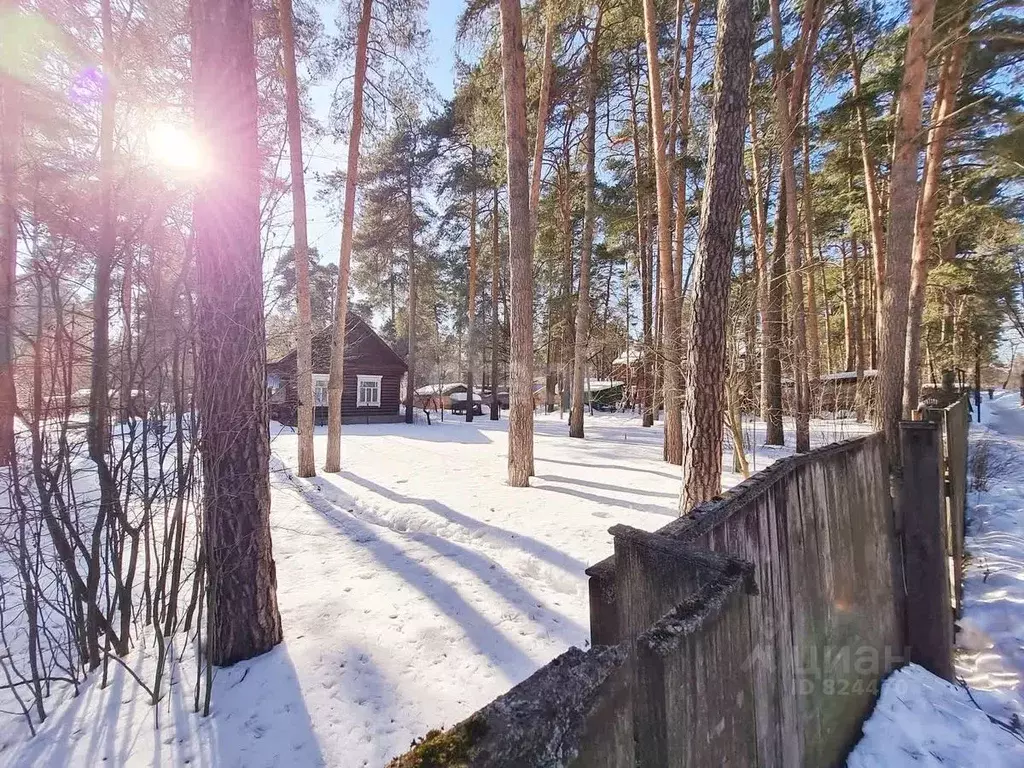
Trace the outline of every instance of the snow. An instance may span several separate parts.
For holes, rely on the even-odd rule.
[[[661,426],[645,429],[632,414],[587,414],[587,440],[568,439],[566,423],[556,414],[536,417],[536,476],[525,490],[506,486],[507,422],[486,420],[347,426],[343,430],[343,473],[304,480],[293,476],[297,446],[293,430],[272,424],[272,524],[285,642],[264,657],[216,671],[210,718],[192,713],[196,671],[194,648],[180,643],[158,706],[120,667],[112,666],[106,690],[94,676],[73,699],[69,689],[54,694],[69,699],[62,707],[50,700],[51,715],[33,740],[19,718],[0,714],[0,765],[87,765],[316,766],[381,766],[430,728],[456,723],[573,645],[586,647],[590,631],[585,567],[611,554],[610,525],[623,523],[652,531],[677,515],[679,471],[661,460]],[[837,420],[812,424],[812,440],[819,444],[866,432],[867,426]],[[746,423],[756,448],[748,456],[758,470],[792,449],[762,447],[764,424]],[[143,646],[128,661],[152,685],[153,654]],[[316,440],[317,456],[325,455],[324,435]],[[741,476],[725,473],[724,485],[734,485]]]
[[[1024,736],[1009,731],[992,722],[981,706],[994,707],[993,698],[940,679],[918,665],[911,664],[896,671],[884,681],[879,701],[871,717],[864,725],[864,737],[847,761],[848,768],[875,768],[895,766],[983,766],[989,768],[1024,766]]]
[[[1024,585],[1024,447],[1024,413],[1016,393],[1004,392],[991,401],[982,400],[982,424],[971,424],[969,481],[975,481],[968,495],[966,549],[968,557],[964,580],[962,619],[958,620],[956,674],[968,687],[953,685],[912,664],[887,679],[874,713],[864,726],[864,736],[849,760],[849,766],[951,765],[1024,766]],[[978,473],[978,455],[987,454],[987,471]],[[974,487],[979,473],[987,478],[984,489]]]

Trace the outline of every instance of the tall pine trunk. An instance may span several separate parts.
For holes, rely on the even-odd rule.
[[[745,195],[744,152],[752,50],[753,26],[749,0],[719,0],[717,24],[718,28],[709,146],[696,256],[694,297],[687,370],[696,372],[685,391],[683,406],[683,486],[680,502],[680,513],[720,493],[726,377],[726,334],[733,249]]]
[[[782,66],[783,46],[781,16],[778,0],[771,0],[771,16],[777,65],[775,89],[776,118],[780,135],[783,202],[786,212],[785,247],[791,303],[795,415],[795,445],[797,452],[809,451],[809,409],[807,343],[804,297],[802,248],[804,243],[800,235],[800,223],[797,202],[798,190],[794,168],[793,113],[791,96],[786,84],[786,73]],[[798,78],[794,77],[794,85],[799,86]]]
[[[879,336],[878,405],[875,415],[875,423],[885,433],[890,465],[898,477],[901,466],[898,426],[903,414],[904,369],[907,326],[907,315],[918,186],[917,171],[920,142],[922,100],[927,74],[927,54],[930,42],[936,0],[912,0],[909,36],[905,54],[903,79],[900,92],[895,137],[894,157],[890,174],[889,217],[885,257],[885,273],[881,316],[884,320]]]
[[[338,276],[335,323],[328,388],[328,423],[327,452],[324,469],[328,472],[340,472],[342,400],[344,385],[344,357],[350,271],[354,226],[355,200],[358,183],[359,148],[363,124],[364,89],[367,70],[368,38],[372,15],[372,0],[362,0],[360,19],[357,34],[352,110],[352,122],[349,138]],[[406,381],[411,388],[411,377]]]
[[[508,436],[508,483],[515,487],[527,486],[534,471],[533,420],[533,290],[532,241],[530,225],[526,105],[526,85],[520,0],[499,0],[502,37],[501,46],[507,163],[509,223],[510,318],[510,402]]]
[[[544,10],[544,41],[542,71],[537,118],[537,127],[531,171],[530,202],[530,221],[532,237],[536,238],[538,222],[544,147],[547,131],[547,124],[550,108],[551,82],[553,74],[553,45],[558,32],[554,29],[549,10]]]
[[[766,201],[763,196],[755,115],[751,109],[749,117],[751,131],[754,213],[752,220],[757,222],[755,234],[755,250],[758,260],[759,289],[758,296],[761,331],[761,368],[760,415],[766,426],[765,445],[784,445],[780,348],[782,336],[782,305],[784,294],[783,276],[785,217],[784,190],[780,186],[775,225],[773,248],[769,253],[766,245],[767,223]]]
[[[466,375],[467,396],[466,421],[472,423],[474,412],[474,368],[476,357],[475,318],[478,260],[477,245],[477,198],[476,169],[476,147],[471,145],[470,155],[471,159],[471,188],[469,218],[469,253],[467,303],[467,356]]]
[[[270,529],[269,444],[265,379],[265,339],[259,215],[260,157],[257,136],[257,96],[251,8],[249,0],[197,0],[193,5],[193,84],[197,128],[213,156],[220,160],[198,190],[194,211],[199,293],[197,329],[200,342],[198,362],[204,510],[204,550],[207,564],[208,604],[208,650],[213,664],[228,665],[268,651],[282,639]]]
[[[680,401],[680,349],[679,326],[680,315],[672,252],[672,205],[671,172],[667,159],[662,82],[660,72],[658,26],[654,0],[644,0],[644,24],[648,66],[649,102],[651,110],[651,127],[657,196],[659,271],[660,275],[661,341],[662,373],[664,405],[664,459],[673,464],[682,464],[682,443]]]
[[[874,268],[874,300],[875,312],[871,318],[870,335],[873,341],[882,325],[881,311],[885,271],[885,246],[884,215],[875,162],[871,149],[867,116],[861,82],[861,67],[857,52],[852,29],[847,27],[847,48],[849,54],[859,140],[871,237],[871,244]],[[872,340],[872,351],[875,348]]]
[[[687,216],[687,200],[686,187],[687,171],[686,164],[689,142],[693,62],[694,58],[696,34],[700,11],[700,0],[693,0],[688,23],[687,40],[685,49],[682,78],[680,83],[678,70],[679,62],[675,62],[677,88],[677,105],[674,109],[679,139],[678,156],[675,169],[676,202],[675,215],[674,269],[680,301],[680,311],[684,311],[682,301],[685,290],[683,272],[683,248],[685,240],[685,227]],[[679,322],[683,324],[683,313]],[[682,10],[680,3],[678,13]],[[680,30],[677,25],[677,35]]]
[[[302,126],[296,64],[292,0],[279,0],[279,10],[286,95],[286,103],[291,179],[294,237],[293,257],[295,264],[298,324],[296,337],[297,367],[296,377],[298,418],[298,477],[311,477],[316,475],[313,438],[313,394],[311,352],[311,315],[307,226],[302,140]]]
[[[569,419],[569,437],[584,438],[584,377],[590,330],[590,271],[595,221],[595,180],[597,113],[596,104],[599,63],[598,56],[602,14],[601,6],[596,3],[594,29],[590,45],[587,80],[587,126],[585,135],[584,214],[580,251],[580,276],[577,297],[570,414]]]
[[[500,405],[498,393],[499,348],[500,344],[499,309],[499,294],[501,263],[500,244],[500,227],[498,191],[496,187],[493,192],[492,207],[491,233],[492,237],[491,247],[492,251],[491,278],[491,397],[489,418],[494,422],[500,419]]]
[[[14,415],[16,408],[16,398],[14,368],[14,311],[16,296],[17,216],[18,194],[17,166],[21,127],[20,87],[15,77],[0,74],[0,466],[5,466],[13,460],[14,438]],[[10,13],[18,13],[19,0],[8,0],[6,5]]]
[[[405,423],[412,424],[414,420],[413,416],[416,373],[417,284],[416,275],[415,220],[414,200],[412,190],[412,168],[407,168],[405,196],[407,221],[408,283],[407,329],[408,333],[407,378],[405,401]],[[472,390],[468,391],[467,410],[472,410]],[[414,143],[412,153],[413,157],[416,151]],[[414,161],[410,157],[410,163]]]
[[[628,75],[634,172],[634,181],[637,224],[637,249],[638,273],[641,286],[641,307],[643,342],[639,365],[639,393],[641,404],[643,427],[651,427],[654,423],[654,407],[653,363],[654,353],[652,287],[652,257],[649,240],[649,225],[645,195],[643,194],[644,180],[642,166],[640,128],[638,120],[638,84],[634,75],[631,56]]]
[[[109,310],[111,274],[116,242],[115,217],[113,208],[114,170],[114,125],[116,100],[111,9],[110,0],[101,0],[101,22],[103,46],[103,73],[104,77],[100,132],[100,221],[93,303],[93,325],[92,356],[88,430],[89,456],[95,462],[102,462],[107,449],[109,405]]]
[[[903,411],[908,414],[916,408],[920,399],[921,329],[928,277],[928,262],[934,235],[934,228],[939,199],[941,174],[945,145],[949,135],[962,75],[967,44],[967,32],[970,10],[969,6],[953,33],[957,38],[948,52],[942,67],[928,136],[923,185],[917,207],[917,216],[914,239],[911,283],[908,301],[908,315],[905,351],[906,380],[903,396]]]

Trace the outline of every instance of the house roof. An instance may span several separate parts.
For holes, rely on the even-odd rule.
[[[408,370],[407,364],[373,329],[367,322],[351,311],[346,315],[345,365],[366,359],[372,359],[380,367],[404,372]],[[334,332],[333,325],[314,335],[311,341],[314,370],[318,367],[317,363],[322,358],[329,360],[333,343]],[[280,359],[267,364],[268,373],[290,372],[295,370],[297,351],[294,349]]]

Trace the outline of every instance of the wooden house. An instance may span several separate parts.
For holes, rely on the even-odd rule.
[[[407,366],[403,359],[363,320],[350,311],[347,316],[342,403],[342,423],[385,423],[402,421],[400,393]],[[293,350],[282,358],[267,365],[270,417],[284,424],[294,426],[297,422],[297,397],[296,384],[297,352]],[[312,352],[314,423],[318,425],[326,424],[328,409],[328,384],[333,336],[333,326],[314,335],[311,342]]]

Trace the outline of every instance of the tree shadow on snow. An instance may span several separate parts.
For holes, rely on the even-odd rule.
[[[287,645],[287,640],[262,656],[226,668],[216,669],[210,716],[206,718],[191,713],[192,702],[179,699],[178,704],[186,711],[180,716],[200,719],[198,730],[208,732],[195,739],[194,755],[186,755],[179,745],[174,754],[155,760],[153,764],[195,764],[205,768],[245,768],[262,765],[324,766],[325,762]]]
[[[576,462],[557,459],[546,458],[540,455],[536,455],[536,463],[546,463],[585,468],[590,469],[595,469],[642,473],[661,477],[674,480],[681,480],[680,473],[663,472],[651,469],[612,464],[603,464],[586,461],[587,462]]]
[[[625,491],[646,496],[676,500],[680,494],[676,493],[655,491],[633,486],[617,485],[578,478],[574,478],[557,475],[544,475],[538,474],[536,479],[567,485],[575,485],[593,488],[597,490],[603,490],[617,492]],[[544,486],[544,490],[555,490],[547,486]]]
[[[674,504],[666,505],[647,504],[595,494],[572,488],[553,485],[546,485],[536,490],[568,495],[605,506],[614,506],[626,509],[674,517],[678,517],[678,511]]]
[[[311,506],[323,515],[343,534],[357,543],[384,568],[400,577],[460,626],[471,644],[500,669],[510,683],[517,683],[533,672],[539,665],[518,645],[495,626],[495,622],[482,614],[447,580],[371,529],[376,525],[357,516],[350,510],[336,504],[324,496],[300,487],[300,491]],[[531,621],[568,644],[586,640],[587,631],[571,619],[550,609],[540,608],[537,598],[522,587],[512,574],[489,558],[451,541],[432,534],[420,532],[401,534],[432,549],[443,557],[449,557],[474,574],[492,590],[525,614]],[[384,523],[381,528],[392,529]]]
[[[486,533],[522,550],[528,554],[572,574],[580,574],[587,568],[586,563],[538,539],[508,530],[463,514],[436,500],[405,495],[387,488],[351,472],[343,471],[339,475],[347,480],[389,500],[399,504],[409,504],[422,507],[439,516],[472,532]]]

